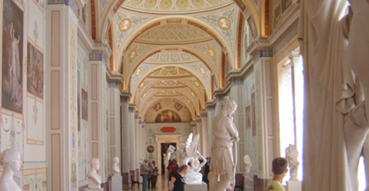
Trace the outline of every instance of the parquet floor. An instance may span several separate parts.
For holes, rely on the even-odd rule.
[[[152,191],[169,191],[167,181],[168,179],[163,175],[159,175],[157,179],[157,186],[156,184],[157,188],[156,189],[152,189]],[[140,184],[140,188],[138,188],[137,184],[135,184],[132,189],[125,190],[128,191],[142,191],[142,184]],[[148,190],[146,187],[146,191],[149,191],[151,190]]]

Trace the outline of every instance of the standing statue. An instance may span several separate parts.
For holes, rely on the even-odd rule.
[[[251,165],[252,167],[252,162],[250,156],[249,155],[245,155],[243,159],[245,164],[246,164],[245,171],[247,173],[251,172],[250,171]]]
[[[102,182],[101,180],[101,176],[98,173],[98,171],[100,167],[100,163],[98,158],[92,158],[90,161],[90,165],[91,169],[90,170],[87,174],[88,182],[88,188],[91,189],[99,189],[102,187],[100,186]]]
[[[212,144],[212,158],[210,164],[210,171],[208,176],[209,182],[209,190],[214,191],[224,191],[229,188],[230,184],[235,185],[235,173],[237,149],[235,144],[235,157],[233,157],[233,150],[232,152],[233,143],[239,142],[238,131],[234,124],[232,114],[236,111],[237,105],[235,101],[226,96],[222,99],[222,109],[220,113],[213,119],[213,127],[212,132],[214,138]]]
[[[288,145],[290,146],[285,149],[286,157],[285,157],[287,160],[289,164],[290,170],[290,181],[297,181],[298,167],[300,163],[299,162],[297,159],[298,155],[298,150],[297,150],[295,145],[290,144]]]
[[[181,145],[180,149],[177,150],[177,154],[178,158],[181,162],[181,166],[184,165],[189,165],[188,172],[184,177],[186,184],[201,184],[202,182],[202,174],[200,173],[199,172],[206,162],[206,158],[200,154],[197,148],[199,141],[200,136],[199,134],[195,136],[193,140],[192,141],[193,134],[191,133],[187,139],[186,143]],[[202,162],[200,163],[199,161],[201,158]]]
[[[113,176],[121,176],[120,171],[120,169],[118,165],[119,161],[119,158],[118,157],[114,157],[113,160],[112,170],[113,172]]]
[[[22,164],[20,154],[17,150],[13,149],[7,149],[2,152],[0,156],[0,162],[2,167],[3,165],[3,171],[2,175],[0,179],[0,191],[21,191],[21,189],[13,179],[13,171],[19,171]]]
[[[368,20],[369,0],[350,0],[352,6],[349,10],[349,14],[345,16],[347,5],[347,0],[302,0],[301,4],[298,37],[300,44],[300,51],[303,56],[304,68],[304,128],[304,160],[304,175],[303,190],[313,190],[358,191],[358,185],[357,168],[363,145],[368,129],[368,121],[366,115],[368,108],[368,101],[364,102],[359,81],[363,84],[364,96],[369,97],[369,83],[367,72],[369,68],[367,51],[369,51],[368,36],[369,25]],[[355,78],[349,65],[355,71]]]

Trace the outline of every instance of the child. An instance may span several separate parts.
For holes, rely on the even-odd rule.
[[[288,165],[288,163],[286,159],[281,157],[276,157],[278,158],[273,159],[272,164],[272,171],[274,174],[274,176],[272,180],[268,182],[267,186],[265,190],[266,191],[285,191],[281,183],[282,183],[283,179],[288,171],[287,167]]]

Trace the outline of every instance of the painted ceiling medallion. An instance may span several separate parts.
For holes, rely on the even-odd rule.
[[[226,17],[219,17],[218,21],[219,27],[223,29],[223,30],[227,30],[230,29],[231,25],[231,24],[230,20]]]
[[[131,25],[131,20],[127,18],[126,18],[122,20],[121,21],[119,25],[119,30],[123,32],[124,32],[130,29]]]
[[[187,6],[188,4],[187,0],[177,0],[177,4],[179,7],[183,7],[182,8]]]
[[[170,72],[172,75],[176,75],[177,74],[177,70],[175,69],[171,69]]]
[[[216,55],[216,51],[212,48],[209,46],[208,45],[208,49],[207,54],[214,59],[215,59]]]
[[[172,2],[171,0],[162,0],[160,3],[163,8],[169,8],[171,6]]]
[[[195,80],[194,83],[196,87],[200,87],[200,82],[197,80]]]
[[[136,77],[137,76],[141,73],[142,69],[140,68],[138,68],[135,73]]]
[[[179,69],[179,73],[184,74],[186,73],[186,71],[182,69]]]
[[[132,50],[128,53],[129,56],[129,60],[132,61],[137,55],[137,53],[136,48]]]
[[[166,69],[162,69],[161,72],[163,75],[167,75],[168,74],[168,70]]]
[[[156,0],[147,0],[145,3],[146,6],[151,7],[155,5],[156,4]]]
[[[191,102],[188,98],[187,101],[188,103],[192,103]]]
[[[143,88],[145,86],[145,82],[142,82],[139,86],[139,88]]]
[[[201,66],[199,70],[200,70],[200,73],[205,74],[206,74],[206,69],[205,68]]]
[[[198,6],[202,5],[203,4],[203,0],[192,0],[193,4],[194,4]]]
[[[142,97],[143,98],[145,98],[147,94],[146,92]]]

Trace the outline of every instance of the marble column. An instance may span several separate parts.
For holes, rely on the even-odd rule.
[[[208,122],[207,117],[208,119],[208,114],[206,110],[202,110],[200,111],[201,119],[201,137],[202,151],[202,155],[206,157],[210,156],[209,155],[209,148],[210,148],[208,144]]]
[[[135,132],[136,122],[135,111],[136,105],[134,104],[129,104],[129,113],[128,124],[127,128],[129,137],[128,142],[129,140],[129,152],[130,154],[126,157],[129,157],[129,167],[130,172],[134,174],[135,172],[135,162],[136,156],[135,154],[137,150],[136,151],[135,142],[136,138],[135,137]]]
[[[122,168],[121,170],[123,174],[123,183],[124,185],[128,185],[129,181],[129,172],[130,168],[129,163],[129,159],[130,155],[129,150],[129,135],[128,131],[129,109],[129,103],[128,101],[131,96],[131,94],[123,91],[123,95],[121,97],[121,154]]]
[[[212,121],[216,115],[215,112],[215,107],[214,105],[210,105],[208,106],[207,107],[207,112],[208,110],[207,115],[208,115],[207,120],[208,125],[207,134],[208,154],[208,156],[211,156],[211,152],[212,138]]]

